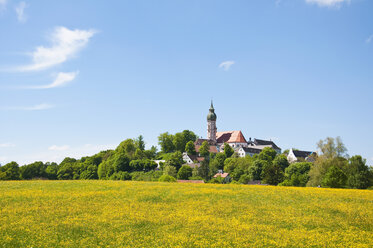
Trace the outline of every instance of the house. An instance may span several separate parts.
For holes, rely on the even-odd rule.
[[[240,147],[236,149],[235,150],[236,154],[237,153],[239,157],[243,157],[248,156],[246,155],[253,156],[255,154],[259,154],[262,150],[262,148],[252,147]]]
[[[227,131],[225,132],[217,132],[216,135],[216,141],[218,146],[224,146],[225,143],[229,144],[232,148],[241,147],[247,147],[248,145],[248,143],[243,135],[241,131]]]
[[[247,147],[252,147],[264,149],[266,147],[270,147],[276,151],[279,155],[281,152],[281,148],[278,147],[273,141],[269,140],[255,139],[255,137],[253,141],[252,141],[250,137],[248,144],[249,146]]]
[[[229,173],[224,173],[220,172],[216,174],[212,177],[215,178],[219,177],[223,178],[223,183],[228,183],[232,180],[231,179],[229,175]]]
[[[308,151],[303,151],[291,149],[290,148],[287,158],[290,164],[291,163],[298,162],[300,161],[313,162],[315,161],[315,157],[316,153]]]

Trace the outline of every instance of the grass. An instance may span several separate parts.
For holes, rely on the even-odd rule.
[[[373,247],[373,191],[361,190],[280,187],[260,186],[162,183],[154,182],[91,181],[15,181],[11,182],[0,182],[0,247]]]

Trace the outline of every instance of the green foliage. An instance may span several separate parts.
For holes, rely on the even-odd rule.
[[[158,144],[160,145],[162,153],[169,153],[174,151],[175,149],[175,147],[173,141],[173,135],[172,135],[167,132],[163,133],[161,133],[158,137]]]
[[[361,158],[361,156],[357,155],[350,158],[349,161],[346,172],[347,176],[347,187],[349,188],[366,189],[370,184],[370,175],[369,168],[366,164],[366,160]]]
[[[248,184],[251,180],[250,176],[246,174],[242,174],[244,175],[241,175],[238,181],[239,183],[244,184]],[[235,179],[234,182],[237,182]]]
[[[183,165],[179,170],[177,174],[177,178],[183,180],[188,180],[189,177],[193,177],[192,176],[193,169],[189,166],[187,165]]]
[[[47,176],[45,172],[46,166],[43,162],[38,161],[27,165],[22,166],[20,169],[20,174],[22,179],[45,178],[47,177]],[[64,161],[69,159],[70,158],[66,158]]]
[[[176,168],[176,170],[177,172],[184,163],[183,159],[182,154],[180,151],[177,151],[177,152],[170,154],[169,155],[165,160],[166,160],[166,166],[172,166]],[[176,175],[175,176],[176,178]]]
[[[161,171],[153,171],[145,172],[141,171],[138,171],[130,173],[131,176],[133,181],[158,181],[158,180],[163,174],[163,172]]]
[[[135,140],[135,144],[136,148],[141,150],[142,151],[146,150],[145,149],[145,143],[142,135],[141,135],[136,139]]]
[[[224,153],[226,157],[226,158],[230,158],[234,153],[234,151],[232,147],[227,143],[225,143],[224,146]]]
[[[206,159],[202,161],[200,167],[198,169],[198,175],[204,179],[204,180],[208,181],[210,178],[210,172],[209,163],[207,159]]]
[[[298,186],[305,187],[309,179],[309,175],[308,174],[313,165],[309,162],[299,162],[291,164],[289,167],[288,166],[285,170],[285,181],[279,185],[284,186]]]
[[[268,161],[257,159],[252,164],[248,169],[248,174],[252,180],[261,180],[262,178],[262,171],[264,167],[268,164]]]
[[[176,182],[176,181],[175,177],[173,177],[169,175],[163,175],[157,180],[160,182]]]
[[[213,178],[209,181],[209,183],[216,184],[222,184],[224,182],[224,178],[221,177],[221,176],[217,176],[219,177]]]
[[[137,148],[133,139],[127,139],[123,141],[122,141],[116,149],[115,152],[117,154],[123,154],[127,155],[130,159],[133,159]]]
[[[114,173],[110,176],[110,180],[123,180],[121,181],[127,180],[131,180],[132,178],[132,177],[129,172],[124,171],[121,171]]]
[[[347,153],[347,150],[340,137],[339,136],[335,138],[335,139],[331,137],[328,137],[324,140],[320,140],[317,144],[318,149],[321,151],[322,155],[323,156],[327,159],[331,159],[339,157],[345,157],[347,156],[346,151]]]
[[[211,170],[215,172],[219,170],[223,170],[224,168],[224,163],[226,159],[226,155],[223,153],[219,153],[211,160],[210,165]]]
[[[347,177],[345,173],[339,168],[335,166],[331,166],[328,170],[324,177],[322,181],[322,185],[323,187],[338,188],[342,188],[346,185]]]
[[[285,171],[285,170],[289,165],[289,163],[286,156],[283,154],[279,154],[281,155],[277,155],[273,161],[273,164],[280,167],[283,170],[281,171]]]
[[[186,148],[186,144],[189,142],[194,142],[197,138],[197,137],[194,132],[187,130],[185,130],[181,132],[174,135],[173,142],[174,146],[177,151],[184,152]]]
[[[147,159],[144,159],[140,160],[132,160],[129,165],[130,168],[131,169],[126,171],[144,171],[146,172],[155,169],[157,166],[157,164],[153,161]]]
[[[170,165],[166,165],[163,171],[163,174],[166,175],[167,175],[171,176],[175,178],[177,177],[177,172],[176,167]]]
[[[265,147],[259,154],[258,158],[261,160],[267,161],[267,162],[271,163],[275,158],[277,154],[277,153],[273,148],[269,147]]]
[[[210,152],[209,154],[210,146],[207,141],[204,141],[200,147],[199,149],[199,153],[201,157],[205,157],[205,158],[209,156]]]
[[[190,155],[196,155],[196,153],[195,146],[193,141],[189,141],[186,145],[185,147],[185,151]]]
[[[339,168],[344,170],[348,165],[348,160],[342,157],[328,158],[325,156],[321,156],[317,158],[317,159],[309,172],[309,176],[310,176],[307,186],[315,187],[321,185],[323,179],[330,167],[335,166]]]
[[[282,169],[280,164],[276,163],[268,163],[263,167],[262,174],[262,178],[264,183],[272,185],[276,185],[280,183],[284,180],[284,173]]]
[[[19,180],[20,178],[20,174],[19,165],[15,162],[14,161],[2,166],[0,166],[0,180]]]

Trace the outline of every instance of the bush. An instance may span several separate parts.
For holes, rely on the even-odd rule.
[[[160,182],[176,182],[176,179],[174,177],[167,175],[163,175],[157,180]]]
[[[249,184],[247,183],[251,181],[251,180],[250,176],[246,174],[243,175],[242,174],[238,182],[242,184]]]
[[[193,177],[189,177],[188,180],[203,180],[203,178],[199,176],[191,176]]]
[[[225,179],[219,176],[215,178],[212,178],[209,182],[209,183],[218,184],[222,184],[224,180]]]
[[[130,173],[130,177],[131,176],[133,181],[158,181],[159,177],[161,177],[163,173],[160,171],[150,171],[148,172],[134,172]]]
[[[177,174],[177,178],[179,179],[186,180],[190,177],[192,176],[193,169],[189,166],[187,165],[183,165],[179,170]]]

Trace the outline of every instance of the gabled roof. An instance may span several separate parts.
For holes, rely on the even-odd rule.
[[[216,136],[217,138],[217,143],[247,143],[247,142],[241,131],[229,131],[225,132],[217,132]]]
[[[251,153],[256,154],[261,152],[262,150],[262,149],[254,147],[241,147],[245,152],[246,153]]]
[[[280,148],[272,141],[258,139],[254,139],[253,143],[258,146],[260,145],[267,146],[269,145],[273,147],[272,148],[281,150],[281,148]]]
[[[296,156],[294,157],[300,158],[298,157],[305,158],[311,155],[313,152],[305,151],[296,150],[292,150],[294,155]]]

